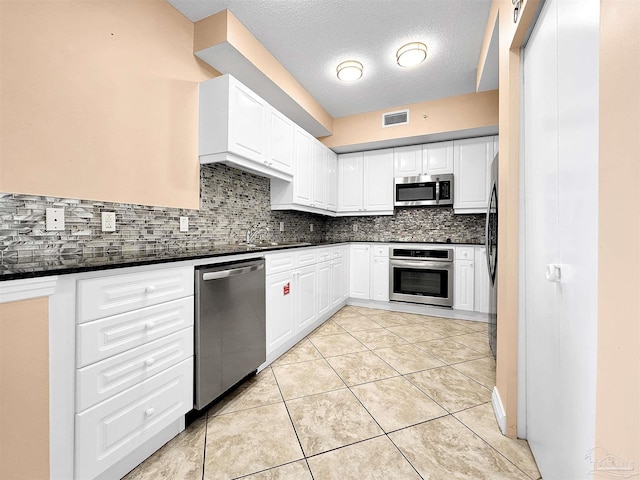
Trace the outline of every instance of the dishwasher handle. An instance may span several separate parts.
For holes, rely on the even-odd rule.
[[[245,267],[235,268],[220,271],[203,273],[202,280],[205,281],[220,279],[239,275],[263,269],[265,264],[254,265]]]

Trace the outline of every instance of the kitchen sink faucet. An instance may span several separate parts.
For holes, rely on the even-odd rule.
[[[251,244],[249,243],[255,242],[255,238],[262,233],[269,232],[269,228],[258,223],[252,226],[247,230],[246,235],[246,244]]]

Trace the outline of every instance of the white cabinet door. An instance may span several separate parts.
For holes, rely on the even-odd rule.
[[[363,188],[364,193],[363,198],[363,207],[365,211],[393,211],[393,149],[384,149],[375,151],[365,152],[363,161],[364,165]]]
[[[312,187],[312,195],[311,206],[317,208],[326,209],[326,181],[328,176],[327,165],[327,149],[320,142],[313,140],[313,167],[311,179]]]
[[[423,147],[420,145],[415,145],[413,146],[399,147],[393,149],[394,161],[394,176],[397,177],[418,176],[423,174]]]
[[[316,320],[316,299],[317,295],[316,276],[316,265],[310,265],[296,271],[295,278],[294,292],[293,293],[296,306],[295,324],[295,332],[301,331]]]
[[[294,125],[289,119],[273,108],[270,108],[267,114],[267,131],[270,132],[268,140],[269,145],[267,162],[269,167],[290,175],[292,174]]]
[[[478,138],[454,141],[454,210],[458,213],[485,213],[488,205],[490,184],[490,168],[493,157],[493,137]]]
[[[337,170],[338,166],[338,158],[336,153],[328,149],[327,150],[327,172],[326,195],[326,209],[333,212],[337,212],[338,200],[338,174]]]
[[[318,309],[318,319],[324,315],[330,310],[332,305],[331,298],[331,261],[325,261],[317,265],[318,283],[317,293]]]
[[[454,309],[465,310],[473,310],[474,306],[474,260],[455,260],[454,305],[453,304]]]
[[[478,312],[485,313],[489,313],[489,290],[490,284],[489,280],[486,256],[486,247],[475,247],[474,276],[474,310]]]
[[[261,163],[267,159],[266,151],[267,141],[267,112],[269,108],[268,104],[256,94],[237,81],[231,81],[229,95],[229,150],[248,159]]]
[[[309,206],[312,202],[312,184],[313,146],[313,141],[312,137],[300,128],[296,127],[294,133],[294,168],[293,189],[293,203]]]
[[[339,155],[338,160],[339,165],[338,172],[338,179],[339,183],[338,194],[338,212],[354,212],[361,211],[363,207],[362,203],[363,199],[363,153],[351,153],[347,154]]]
[[[451,174],[454,172],[453,157],[453,141],[448,141],[446,142],[441,142],[424,145],[422,154],[423,162],[423,167],[422,171],[427,175],[447,174]]]
[[[342,300],[344,301],[348,299],[350,294],[350,246],[341,247],[342,253],[342,269],[343,273],[342,280]]]
[[[389,301],[389,261],[388,257],[373,257],[372,261],[371,280],[371,299],[381,301]]]
[[[354,298],[365,299],[370,299],[370,259],[369,254],[370,250],[370,246],[365,244],[356,244],[351,246],[350,253],[350,296]]]
[[[294,336],[295,330],[294,280],[292,271],[280,273],[266,276],[266,327],[267,355],[276,349]]]
[[[331,263],[331,306],[334,307],[341,303],[343,299],[344,285],[345,281],[344,274],[344,257],[335,258]]]
[[[493,146],[494,150],[494,156],[499,153],[499,136],[494,136]]]

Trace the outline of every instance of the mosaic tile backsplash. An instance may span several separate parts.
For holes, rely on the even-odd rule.
[[[200,210],[194,210],[13,194],[0,194],[0,265],[5,267],[18,264],[22,267],[35,267],[46,263],[45,258],[64,257],[69,266],[87,256],[135,256],[135,254],[197,250],[213,245],[236,243],[244,240],[246,230],[259,222],[270,229],[262,236],[265,241],[301,241],[315,243],[330,241],[443,241],[483,243],[484,215],[454,215],[451,208],[431,208],[397,209],[395,216],[333,218],[307,213],[270,210],[270,180],[219,164],[201,166]],[[64,207],[66,229],[61,232],[45,231],[45,210],[49,207]],[[116,211],[117,232],[101,232],[101,211]],[[179,216],[189,216],[189,232],[179,232]],[[279,231],[280,222],[284,222],[284,232]],[[357,232],[352,231],[354,223],[358,225]]]

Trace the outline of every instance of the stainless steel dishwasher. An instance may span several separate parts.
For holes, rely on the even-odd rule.
[[[265,305],[265,272],[263,258],[238,262],[200,266],[195,269],[195,383],[194,408],[200,410],[253,371],[266,360]]]

